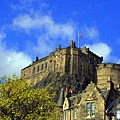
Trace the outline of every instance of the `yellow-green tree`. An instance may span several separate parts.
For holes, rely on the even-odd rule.
[[[7,120],[52,120],[54,114],[56,110],[56,105],[53,100],[54,95],[56,94],[52,93],[49,93],[47,89],[48,88],[39,89],[35,89],[32,84],[28,84],[25,80],[19,78],[15,75],[14,75],[11,77],[6,78],[6,83],[5,83],[0,86],[0,119]],[[56,119],[58,119],[57,117],[56,115]]]

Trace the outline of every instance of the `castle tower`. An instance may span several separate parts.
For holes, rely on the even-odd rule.
[[[98,88],[103,89],[107,89],[108,82],[110,81],[114,83],[114,87],[117,88],[119,87],[120,83],[120,65],[118,64],[108,63],[104,63],[102,64],[98,64],[97,69],[97,84]]]

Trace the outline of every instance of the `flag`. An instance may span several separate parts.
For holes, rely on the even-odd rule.
[[[79,34],[79,36],[83,36],[83,34]]]

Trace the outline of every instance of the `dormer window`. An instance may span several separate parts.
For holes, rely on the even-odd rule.
[[[87,117],[94,117],[95,115],[95,102],[88,102],[86,106]]]

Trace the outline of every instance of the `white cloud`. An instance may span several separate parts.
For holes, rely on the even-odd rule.
[[[120,59],[116,62],[119,64],[120,64]]]
[[[93,40],[94,39],[98,39],[99,37],[99,33],[97,29],[95,28],[97,27],[92,27],[84,26],[82,29],[82,30],[84,33],[85,37],[87,37],[89,39]]]
[[[41,56],[42,57],[49,54],[52,50],[53,52],[54,45],[54,41],[49,40],[49,37],[46,35],[43,35],[39,36],[37,43],[37,46],[35,46],[33,47],[33,51],[35,51],[37,55],[39,53]]]
[[[70,40],[75,39],[75,33],[76,27],[74,23],[69,21],[70,22],[62,23],[58,23],[53,20],[51,16],[47,15],[43,15],[33,14],[34,15],[28,14],[23,14],[25,15],[20,15],[16,18],[13,21],[13,27],[16,29],[24,29],[26,33],[31,33],[32,30],[36,31],[37,35],[37,44],[32,46],[33,49],[30,50],[34,50],[31,52],[37,53],[41,56],[43,56],[50,53],[56,46],[56,44],[58,45],[63,43],[64,45],[70,41]],[[61,41],[58,41],[59,40]]]
[[[110,46],[109,46],[105,43],[99,42],[101,43],[91,44],[93,45],[88,45],[88,47],[89,47],[91,51],[100,56],[104,56],[103,57],[104,62],[110,61],[110,55],[112,50],[111,50]]]
[[[21,69],[25,67],[31,63],[31,60],[29,56],[22,52],[18,52],[14,50],[7,50],[4,43],[2,41],[5,36],[5,34],[0,34],[0,42],[1,40],[0,45],[0,71],[1,69],[0,74],[0,76],[7,75],[7,76],[11,75],[15,73],[19,76],[20,76],[20,73]]]
[[[2,39],[6,38],[6,34],[2,32],[1,34],[0,32],[0,42],[2,42]]]
[[[50,37],[59,37],[57,36],[64,38],[70,38],[72,39],[74,37],[75,27],[73,22],[69,22],[61,24],[57,23],[53,20],[51,16],[47,15],[43,15],[45,16],[41,15],[35,14],[32,16],[29,15],[31,14],[23,14],[25,15],[21,15],[14,19],[13,22],[13,26],[16,27],[25,29],[27,31],[32,30],[30,29],[45,30],[46,33],[49,34]]]

